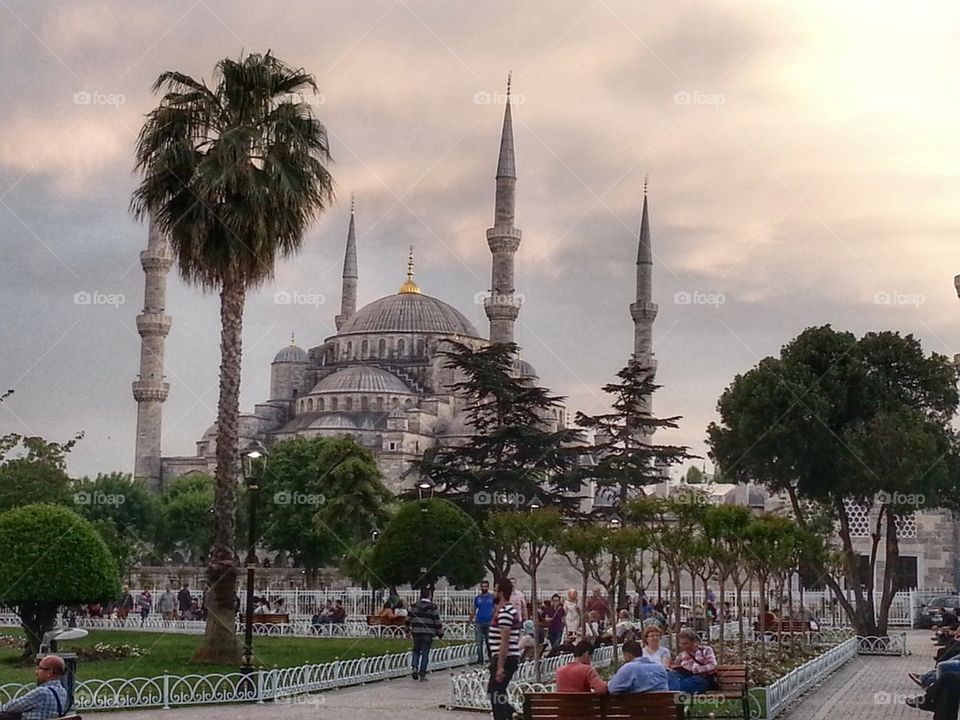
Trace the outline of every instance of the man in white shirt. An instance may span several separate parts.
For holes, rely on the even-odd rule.
[[[564,603],[565,616],[564,619],[567,643],[575,643],[580,639],[581,613],[578,601],[578,594],[576,589],[570,588],[567,593],[567,598]]]
[[[516,578],[514,577],[509,578],[509,579],[514,589],[509,599],[509,602],[518,612],[522,623],[527,617],[527,609],[525,595],[518,589]]]

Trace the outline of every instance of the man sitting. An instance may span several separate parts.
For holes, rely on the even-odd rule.
[[[46,655],[38,661],[36,671],[37,687],[21,697],[0,706],[0,720],[47,720],[62,716],[68,709],[66,691],[60,679],[65,675],[65,665],[63,659],[55,655]]]
[[[667,671],[661,663],[643,657],[642,648],[638,642],[632,640],[623,644],[621,649],[624,657],[624,662],[607,684],[608,692],[612,694],[639,693],[670,690]]]
[[[715,686],[715,675],[718,664],[715,654],[711,647],[701,644],[698,634],[688,627],[680,630],[677,636],[680,651],[669,674],[669,690],[690,693],[706,692]]]
[[[596,670],[592,665],[592,644],[585,640],[577,643],[573,651],[575,657],[574,661],[557,669],[556,674],[556,692],[564,693],[569,692],[594,692],[600,694],[607,693],[608,687],[606,681],[602,680]]]

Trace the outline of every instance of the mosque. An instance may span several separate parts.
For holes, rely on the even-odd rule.
[[[485,231],[492,258],[491,286],[483,305],[489,324],[486,337],[456,307],[423,292],[415,280],[412,248],[405,280],[397,291],[357,309],[359,273],[354,210],[352,203],[344,257],[340,311],[335,318],[336,333],[320,345],[305,350],[292,342],[277,353],[270,367],[270,397],[240,418],[240,448],[258,440],[266,445],[292,437],[350,437],[372,451],[389,487],[397,491],[413,483],[405,477],[410,463],[430,448],[460,444],[472,431],[465,421],[465,401],[450,390],[457,380],[441,352],[453,342],[477,349],[491,343],[513,342],[515,324],[522,305],[514,284],[514,261],[523,237],[515,221],[516,168],[510,95],[508,85],[495,179],[494,225]],[[174,262],[164,238],[151,227],[147,249],[140,255],[145,277],[145,305],[136,322],[142,339],[140,373],[132,388],[138,406],[135,475],[159,491],[172,478],[195,472],[214,473],[216,424],[198,441],[195,456],[163,456],[160,445],[163,403],[170,389],[163,378],[164,340],[173,323],[164,310],[166,276]],[[652,301],[652,254],[645,187],[637,262],[637,295],[629,310],[634,323],[634,356],[653,365],[652,327],[658,308]],[[557,407],[545,421],[555,430],[567,425],[566,409]],[[532,364],[519,357],[514,364],[516,375],[538,380]]]

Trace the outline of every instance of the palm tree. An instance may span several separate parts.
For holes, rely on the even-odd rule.
[[[238,438],[242,321],[246,292],[272,278],[277,260],[298,252],[309,223],[333,201],[333,180],[326,167],[331,160],[325,127],[314,115],[304,93],[317,91],[313,76],[283,63],[268,52],[217,62],[212,86],[176,71],[163,72],[152,88],[165,93],[158,106],[149,113],[137,141],[136,169],[143,177],[131,200],[131,209],[139,219],[149,216],[169,239],[182,278],[206,291],[219,292],[221,329],[214,528],[208,567],[206,639],[196,654],[197,661],[226,662],[240,659],[233,626],[237,570],[234,523],[239,462]]]

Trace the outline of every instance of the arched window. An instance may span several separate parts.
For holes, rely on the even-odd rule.
[[[337,411],[338,409],[338,398],[334,397],[331,400],[331,410],[333,411]]]
[[[384,406],[384,398],[382,397],[377,397],[376,401],[377,409],[378,411],[382,411]]]
[[[312,399],[308,399],[307,404],[307,411],[310,412],[313,410],[313,401]]]
[[[399,406],[399,402],[398,398],[394,397],[395,398],[392,398],[391,404],[392,408],[396,408]]]
[[[397,341],[397,353],[398,357],[403,357],[405,350],[405,342],[402,338]]]
[[[363,412],[364,411],[368,410],[368,399],[366,396],[362,396],[360,400],[360,408]]]
[[[368,340],[364,339],[361,344],[361,358],[366,358],[368,354]]]
[[[408,398],[405,402],[404,404],[406,408],[412,407],[413,403],[412,399],[410,399]]]
[[[345,410],[350,411],[353,409],[353,398],[348,396],[345,400]]]
[[[417,342],[417,356],[421,358],[425,357],[426,353],[425,351],[426,347],[425,340],[421,338]]]
[[[321,412],[325,410],[325,401],[323,398],[319,398],[321,399],[318,399],[317,407],[318,411],[322,411]]]
[[[353,348],[352,341],[348,341],[347,343],[346,350],[346,355],[348,359],[352,359],[353,357]]]
[[[380,339],[378,346],[378,358],[385,358],[387,354],[386,345],[386,339]]]

